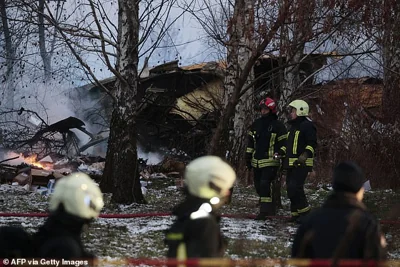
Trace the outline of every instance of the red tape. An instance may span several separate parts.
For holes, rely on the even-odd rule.
[[[99,217],[102,218],[107,218],[126,219],[130,218],[151,217],[159,217],[172,216],[172,214],[168,212],[162,212],[158,213],[146,213],[124,214],[100,214]],[[27,213],[3,212],[5,213],[0,213],[0,217],[48,217],[49,213]],[[222,214],[221,216],[226,218],[251,219],[255,218],[255,215],[250,215],[242,214],[244,215],[236,214]],[[400,220],[380,220],[380,224],[389,224],[393,225],[400,224]],[[267,219],[280,219],[285,220],[290,218],[290,216],[268,216]]]

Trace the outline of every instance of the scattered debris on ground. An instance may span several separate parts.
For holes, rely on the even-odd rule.
[[[258,209],[257,204],[258,199],[252,186],[237,185],[234,189],[232,203],[222,209],[222,214],[229,214],[242,215],[242,218],[222,218],[222,230],[229,240],[226,256],[233,259],[246,258],[289,258],[291,243],[297,226],[280,219],[268,220],[264,222],[247,219],[246,216],[256,214]],[[84,234],[84,241],[88,248],[101,258],[128,257],[161,258],[165,256],[166,248],[163,242],[164,232],[172,222],[174,218],[167,216],[151,216],[127,219],[113,219],[101,218],[96,220]],[[147,204],[139,204],[123,205],[112,203],[110,194],[105,194],[105,207],[102,213],[142,214],[170,212],[173,206],[183,199],[183,193],[176,185],[176,178],[153,174],[145,182]],[[4,212],[47,212],[49,196],[27,191],[20,187],[4,184],[0,186],[0,209]],[[391,190],[373,190],[366,193],[365,202],[372,212],[379,218],[387,218],[387,213],[400,199],[400,194]],[[0,225],[19,225],[31,232],[36,231],[38,226],[44,222],[44,218],[30,218],[0,217]],[[384,229],[389,243],[389,258],[395,259],[400,257],[400,242],[394,237],[400,234],[399,225],[385,225]],[[330,192],[329,187],[316,187],[310,184],[307,187],[307,194],[313,207],[318,207]],[[279,210],[278,215],[289,216],[289,202],[283,189],[282,196],[283,209]]]

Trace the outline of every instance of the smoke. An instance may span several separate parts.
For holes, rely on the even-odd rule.
[[[16,153],[15,152],[3,150],[0,150],[0,159],[2,160],[11,159],[9,158],[19,157],[19,158],[4,162],[4,164],[11,165],[19,165],[25,162],[23,157],[19,156],[21,155]]]
[[[90,123],[85,121],[84,114],[79,107],[83,106],[87,107],[93,104],[86,101],[82,102],[80,98],[73,94],[78,90],[71,88],[74,86],[67,82],[58,84],[56,87],[53,81],[52,83],[47,84],[43,83],[35,83],[33,86],[34,90],[28,92],[26,91],[21,93],[26,97],[20,97],[20,101],[15,104],[17,109],[23,108],[26,110],[31,110],[38,113],[39,116],[49,125],[72,116],[81,120],[85,123],[86,127],[85,127],[89,132],[94,133],[91,129]],[[76,129],[71,129],[71,130],[79,140],[79,144],[80,146],[90,141],[90,137],[81,131]],[[90,147],[87,152],[91,151]]]
[[[90,113],[98,114],[104,111],[103,103],[97,98],[89,95],[89,91],[81,91],[88,89],[75,90],[67,81],[63,84],[57,84],[57,86],[53,83],[36,83],[32,82],[30,90],[21,90],[18,96],[18,100],[15,104],[15,109],[21,109],[30,110],[35,112],[49,125],[72,116],[82,120],[85,124],[85,129],[95,135],[101,131],[103,138],[107,136],[107,121],[103,121],[102,125],[96,119],[92,121],[92,117],[85,117]],[[159,164],[164,158],[164,153],[157,151],[147,151],[138,143],[138,157],[147,160],[147,164]],[[82,154],[91,155],[95,155],[105,157],[107,146],[107,141],[88,148]],[[86,144],[91,140],[88,135],[76,129],[70,129],[79,140],[79,146]],[[2,151],[0,156],[4,159],[15,157],[20,155],[13,152]],[[7,161],[7,164],[19,165],[24,162],[23,157],[11,161]]]
[[[59,84],[56,88],[53,85],[39,84],[34,98],[27,98],[32,100],[21,104],[21,106],[27,109],[35,111],[49,124],[52,124],[59,121],[67,118],[71,116],[83,120],[73,109],[73,105],[69,96],[71,89],[71,85],[65,84],[66,85]],[[80,145],[87,143],[91,139],[88,135],[80,131],[75,129],[71,129],[79,140]]]
[[[70,109],[68,104],[69,100],[67,95],[68,90],[70,90],[70,86],[68,85],[57,84],[57,86],[52,83],[46,84],[48,83],[31,82],[29,89],[21,88],[19,92],[16,96],[15,106],[14,108],[18,110],[22,108],[26,110],[30,110],[36,112],[46,123],[50,124],[66,118],[70,116],[75,116],[75,113]]]
[[[159,152],[144,152],[142,147],[139,144],[137,150],[138,154],[138,158],[142,158],[145,160],[147,160],[147,164],[150,165],[155,165],[161,162],[164,158],[164,156]]]

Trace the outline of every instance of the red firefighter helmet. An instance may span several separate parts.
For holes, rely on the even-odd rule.
[[[266,98],[262,100],[261,101],[259,104],[260,109],[263,108],[268,108],[271,112],[271,113],[275,114],[277,111],[276,104],[274,100],[270,98]]]

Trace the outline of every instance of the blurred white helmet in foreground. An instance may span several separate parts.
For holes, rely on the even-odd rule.
[[[83,173],[74,173],[62,178],[56,183],[53,195],[51,196],[50,203],[50,211],[54,211],[58,209],[59,205],[63,204],[65,211],[70,214],[86,219],[90,219],[98,217],[100,210],[104,207],[103,197],[100,189],[89,176]]]
[[[236,179],[236,175],[235,172],[230,165],[217,156],[203,156],[194,160],[188,164],[185,170],[185,184],[187,185],[189,193],[200,198],[210,199],[214,197],[222,198],[228,195],[229,191]]]

